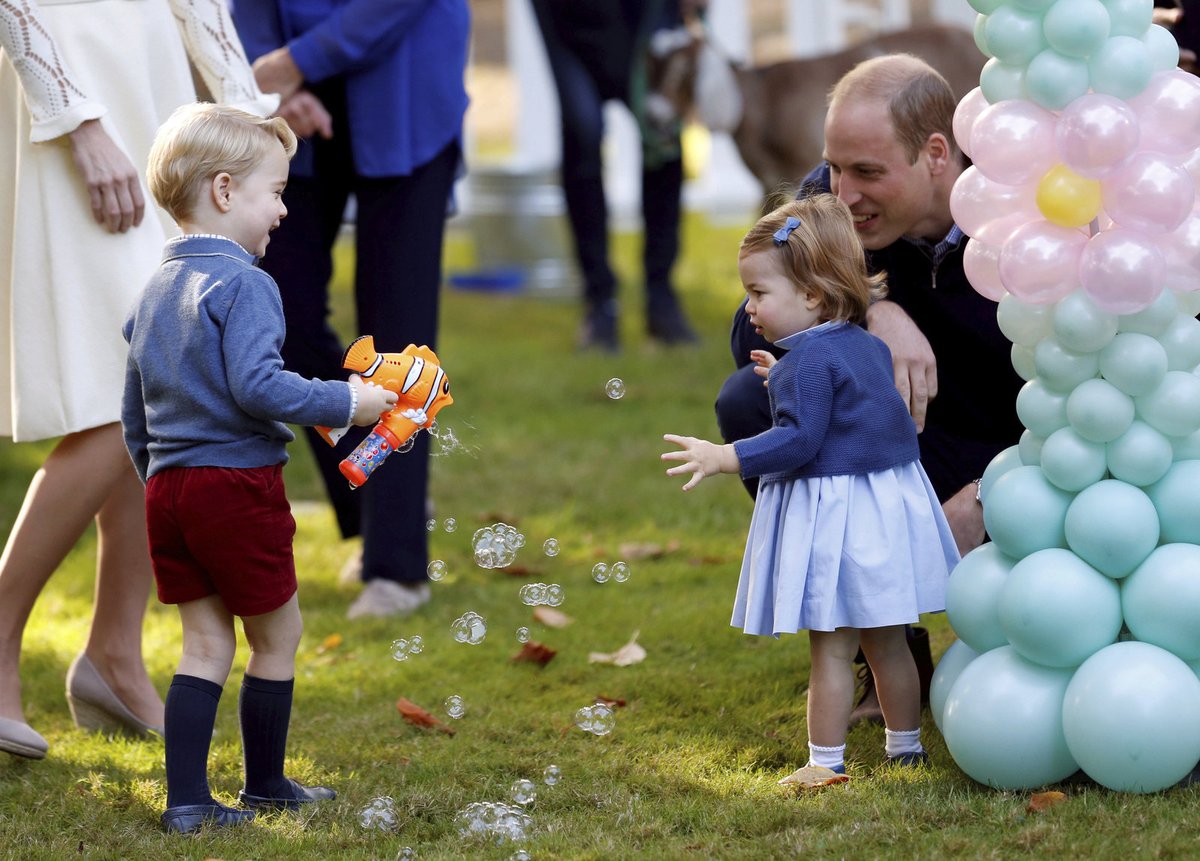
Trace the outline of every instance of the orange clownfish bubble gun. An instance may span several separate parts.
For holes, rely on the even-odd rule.
[[[426,346],[409,345],[400,353],[380,353],[375,350],[373,336],[361,336],[351,343],[344,356],[343,367],[356,373],[366,382],[387,388],[399,395],[395,407],[383,415],[372,431],[338,467],[353,487],[360,487],[390,454],[401,447],[420,429],[430,427],[441,408],[454,402],[449,392],[449,381],[435,353]],[[334,447],[348,429],[348,427],[334,429],[323,427],[314,428],[324,440]]]

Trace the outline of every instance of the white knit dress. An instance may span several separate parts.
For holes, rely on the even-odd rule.
[[[73,160],[67,135],[85,120],[99,118],[108,134],[144,175],[149,148],[157,128],[177,106],[196,100],[189,55],[215,99],[264,115],[275,109],[277,97],[263,95],[255,85],[223,0],[6,0],[0,4],[0,434],[18,441],[43,439],[119,421],[126,351],[120,325],[159,260],[166,236],[176,230],[142,185],[148,208],[141,225],[122,234],[109,233],[93,219],[87,190]]]

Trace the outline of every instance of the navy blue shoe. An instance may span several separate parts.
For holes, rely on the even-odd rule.
[[[247,794],[244,789],[239,792],[239,802],[244,806],[250,808],[262,808],[278,810],[297,810],[303,805],[319,801],[335,799],[337,794],[334,790],[321,786],[307,787],[292,779],[285,778],[286,783],[290,785],[292,792],[291,797],[269,797]]]
[[[831,771],[842,776],[846,774],[846,769],[844,763],[834,767],[827,767]],[[809,761],[805,767],[815,767],[815,763]]]
[[[194,832],[206,824],[218,827],[230,827],[247,823],[255,818],[254,810],[238,810],[215,802],[210,803],[187,805],[178,805],[167,809],[160,817],[162,825],[168,832],[184,834]]]
[[[923,751],[917,752],[910,752],[887,757],[886,763],[889,765],[895,765],[905,767],[916,767],[928,765],[930,760],[927,752]]]

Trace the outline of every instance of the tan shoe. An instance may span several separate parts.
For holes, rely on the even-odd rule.
[[[351,605],[347,613],[347,618],[352,620],[366,616],[383,617],[408,615],[426,603],[430,597],[430,588],[428,583],[401,584],[387,579],[378,578],[367,581],[361,593]]]
[[[41,735],[24,722],[6,718],[0,718],[0,750],[13,755],[31,759],[44,759],[48,750],[48,743]]]
[[[163,735],[163,728],[151,726],[140,719],[120,700],[100,675],[85,653],[80,653],[72,663],[67,674],[66,695],[75,724],[82,729],[105,732],[119,732],[136,736]]]

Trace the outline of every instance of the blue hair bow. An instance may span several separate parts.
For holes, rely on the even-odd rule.
[[[778,246],[782,246],[788,242],[791,232],[801,225],[801,221],[798,217],[792,216],[787,217],[785,225],[776,231],[773,235],[774,243]]]

